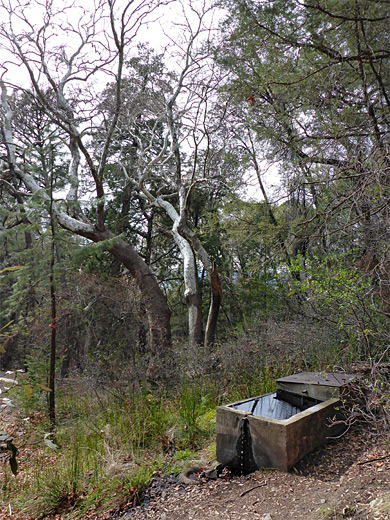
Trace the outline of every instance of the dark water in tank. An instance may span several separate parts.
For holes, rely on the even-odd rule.
[[[251,400],[240,403],[233,406],[234,409],[240,410],[251,413],[255,416],[259,416],[269,418],[280,420],[285,420],[302,411],[301,409],[285,401],[276,398],[276,393],[274,393]]]

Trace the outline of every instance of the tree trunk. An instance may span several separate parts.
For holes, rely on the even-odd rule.
[[[211,290],[211,298],[207,323],[205,337],[205,346],[212,346],[214,342],[215,338],[216,331],[219,312],[220,307],[222,298],[222,286],[219,277],[217,269],[215,263],[211,272],[208,272]]]
[[[167,362],[164,359],[171,346],[171,336],[170,321],[171,311],[169,307],[164,294],[158,284],[155,277],[145,262],[135,251],[131,246],[122,240],[117,240],[109,247],[109,251],[125,265],[134,278],[141,292],[147,314],[149,327],[149,339],[151,356],[147,372],[147,378],[151,383],[162,382],[166,379]],[[102,234],[109,235],[115,236],[110,232],[106,231]]]
[[[56,292],[54,274],[54,242],[52,246],[53,247],[52,256],[50,267],[50,288],[51,310],[51,326],[50,324],[51,331],[50,354],[49,381],[49,386],[50,390],[49,397],[49,412],[50,428],[52,432],[55,428],[56,420],[55,391],[55,370],[57,346],[56,335],[57,322],[56,303]]]
[[[194,250],[190,242],[179,230],[181,219],[180,215],[171,203],[160,198],[155,199],[149,194],[150,199],[155,205],[164,209],[173,222],[172,230],[171,232],[174,240],[179,249],[183,262],[183,274],[185,290],[184,296],[188,312],[188,329],[189,343],[192,345],[201,344],[203,335],[202,319],[201,296],[197,273],[197,269]]]
[[[215,262],[214,264],[209,255],[193,231],[189,227],[184,219],[181,220],[178,226],[178,233],[190,243],[193,250],[205,268],[209,280],[211,293],[210,298],[209,314],[206,327],[204,345],[206,346],[210,346],[214,343],[219,313],[222,297],[222,287]]]
[[[203,335],[201,295],[199,284],[197,277],[195,258],[191,249],[192,258],[193,257],[191,278],[192,276],[192,282],[190,286],[187,279],[185,294],[185,300],[188,311],[189,341],[193,345],[198,345],[202,344]],[[189,288],[193,289],[190,292]]]
[[[49,397],[49,412],[50,428],[52,432],[55,429],[56,419],[55,376],[56,357],[57,347],[56,331],[57,329],[57,313],[55,272],[56,244],[56,240],[55,225],[53,213],[53,176],[52,174],[50,184],[50,207],[49,211],[51,230],[51,248],[50,269],[50,273],[49,277],[50,281],[51,320],[51,326],[50,360],[49,371],[49,386],[50,390]]]
[[[58,215],[58,219],[61,225],[77,234],[95,242],[110,241],[106,248],[110,253],[122,262],[134,278],[141,293],[148,317],[150,350],[151,354],[147,375],[148,380],[152,382],[164,381],[165,375],[162,369],[166,366],[166,362],[162,363],[165,356],[171,347],[171,335],[170,320],[171,312],[163,292],[159,286],[155,277],[148,266],[131,245],[121,239],[117,239],[115,234],[108,230],[100,231],[89,225],[76,225],[72,219],[64,215]]]
[[[148,316],[150,336],[150,348],[153,356],[163,355],[171,347],[171,340],[170,319],[171,313],[165,297],[154,276],[147,265],[131,246],[122,240],[118,240],[113,243],[109,250],[116,258],[120,259],[134,277],[143,297]],[[108,234],[115,238],[108,230],[102,234]]]
[[[167,303],[165,296],[150,269],[140,256],[136,252],[131,245],[122,240],[116,240],[114,234],[108,230],[102,231],[95,230],[86,237],[96,242],[100,242],[106,240],[112,240],[112,243],[108,246],[108,250],[125,265],[134,278],[141,292],[148,317],[150,340],[150,348],[152,356],[152,365],[156,363],[158,359],[164,356],[171,346],[171,338],[170,321],[171,311]]]
[[[185,300],[188,312],[188,325],[189,343],[192,345],[201,344],[203,331],[202,327],[201,298],[200,289],[197,277],[195,256],[189,242],[177,233],[177,222],[174,223],[173,230],[174,238],[180,250],[183,260],[183,271],[185,287]]]

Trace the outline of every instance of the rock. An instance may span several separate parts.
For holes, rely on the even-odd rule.
[[[216,468],[214,469],[205,470],[203,474],[205,478],[215,480],[218,478],[218,472]]]

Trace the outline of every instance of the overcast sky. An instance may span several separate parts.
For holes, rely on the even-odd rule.
[[[138,32],[136,41],[147,43],[156,50],[166,49],[166,59],[170,68],[181,68],[183,57],[180,63],[175,63],[175,46],[180,44],[188,35],[188,21],[194,29],[198,21],[194,8],[200,12],[206,8],[209,1],[200,0],[196,2],[188,0],[181,2],[174,0],[167,5],[161,7],[148,16],[142,24]],[[79,38],[70,30],[82,20],[82,11],[93,12],[94,0],[74,0],[72,8],[67,11],[62,10],[66,3],[62,0],[54,0],[53,4],[58,8],[59,14],[53,17],[53,22],[47,32],[51,34],[50,45],[58,48],[58,54],[62,45],[75,49],[79,44]],[[28,31],[32,29],[28,25],[39,27],[43,25],[45,13],[44,3],[37,0],[11,0],[11,4],[16,7],[13,14],[18,14],[18,5],[20,16],[26,15],[27,21],[16,23],[15,30]],[[0,68],[3,63],[8,70],[3,77],[11,84],[28,87],[31,82],[24,66],[17,66],[13,57],[7,50],[7,45],[3,40],[0,49]],[[264,164],[264,179],[269,187],[278,183],[277,169],[273,166]],[[207,14],[205,25],[213,28],[212,34],[216,34],[219,21],[222,17],[222,11]],[[248,182],[254,187],[248,190],[248,196],[257,198],[259,194],[257,178],[253,176]],[[112,77],[102,74],[99,81],[102,88]],[[0,24],[6,23],[7,19],[6,13],[3,9],[0,13]],[[118,9],[126,4],[128,0],[117,0],[116,4]],[[93,63],[93,52],[88,52],[87,56],[89,61]],[[27,6],[23,9],[19,8],[23,3]],[[102,22],[96,23],[103,29]],[[130,56],[136,53],[129,50]],[[102,36],[97,37],[98,44]],[[70,55],[69,50],[63,51]],[[6,69],[2,67],[2,74]],[[99,89],[99,82],[95,87]],[[0,0],[0,6],[4,1]],[[108,22],[107,17],[104,23]]]

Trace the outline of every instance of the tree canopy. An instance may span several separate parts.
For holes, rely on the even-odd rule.
[[[154,49],[142,41],[142,31],[156,23],[163,2],[99,2],[90,10],[78,3],[66,4],[52,0],[44,7],[36,2],[19,2],[11,9],[7,2],[1,2],[0,44],[10,57],[1,74],[1,152],[2,239],[4,246],[1,268],[24,263],[22,250],[36,252],[35,239],[49,235],[53,219],[63,230],[56,241],[58,263],[80,257],[76,270],[101,276],[135,282],[139,296],[139,342],[151,351],[150,375],[153,380],[172,344],[171,315],[174,337],[190,344],[211,346],[233,332],[270,319],[291,320],[298,317],[331,323],[336,334],[356,345],[356,355],[382,356],[388,336],[389,285],[389,114],[390,53],[387,29],[390,15],[387,1],[222,0],[215,6],[182,4],[180,28],[163,49]],[[6,302],[11,302],[28,271],[10,276]],[[2,311],[2,324],[29,313],[32,308],[11,314],[7,305]],[[16,65],[28,75],[20,85],[15,77]],[[279,173],[270,189],[268,170]],[[41,18],[30,18],[33,9],[42,9]],[[213,11],[221,19],[218,28],[212,20]],[[248,188],[248,176],[252,175],[257,185]],[[145,333],[145,312],[148,322],[148,342]],[[66,276],[57,280],[66,287]]]

